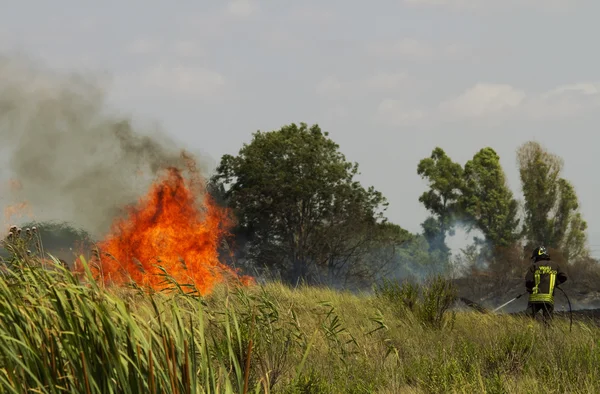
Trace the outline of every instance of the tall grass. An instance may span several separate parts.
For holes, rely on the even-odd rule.
[[[449,307],[454,296],[453,289],[441,278],[435,278],[422,288],[389,283],[368,296],[308,287],[293,289],[277,283],[247,288],[221,286],[211,295],[204,297],[175,285],[170,292],[151,292],[132,285],[126,288],[106,288],[94,281],[84,259],[85,275],[79,278],[54,259],[48,266],[42,267],[26,254],[13,260],[10,269],[0,280],[0,388],[6,393],[287,393],[453,393],[600,392],[600,329],[591,323],[577,322],[569,334],[568,322],[558,320],[549,328],[523,317],[462,312],[451,313]]]

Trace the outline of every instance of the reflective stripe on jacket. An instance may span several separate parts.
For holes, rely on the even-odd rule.
[[[565,282],[567,278],[565,274],[556,263],[550,260],[541,260],[536,262],[531,266],[526,275],[526,287],[530,293],[529,298],[529,302],[535,303],[539,302],[554,303],[554,293],[556,285]]]

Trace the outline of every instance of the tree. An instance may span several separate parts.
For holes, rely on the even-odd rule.
[[[287,125],[278,130],[267,132],[256,131],[250,144],[244,144],[237,156],[224,155],[211,180],[213,190],[218,190],[238,218],[238,234],[243,234],[248,245],[248,259],[279,271],[289,281],[310,279],[325,267],[340,267],[341,262],[359,261],[360,257],[371,251],[378,239],[375,235],[385,221],[383,214],[388,204],[383,195],[372,187],[366,189],[353,179],[358,172],[358,164],[346,161],[337,144],[317,124],[309,127],[304,123]]]
[[[423,179],[427,179],[430,188],[420,196],[419,201],[434,215],[423,223],[424,233],[428,238],[432,250],[439,250],[447,254],[449,250],[444,241],[447,235],[454,236],[455,221],[461,217],[459,201],[463,187],[463,169],[461,165],[452,161],[440,147],[436,147],[429,158],[422,159],[418,165],[417,172]]]
[[[519,233],[518,202],[513,198],[513,194],[507,184],[505,175],[500,163],[500,158],[492,148],[488,147],[482,149],[474,155],[473,159],[467,162],[464,169],[464,183],[463,194],[461,198],[461,205],[470,223],[478,228],[483,233],[491,248],[498,247],[506,247],[511,245],[519,239]]]
[[[524,198],[525,221],[524,234],[528,242],[528,246],[543,244],[551,248],[562,250],[566,258],[570,261],[587,255],[586,240],[587,223],[582,218],[576,193],[571,183],[560,176],[564,162],[559,156],[550,153],[537,142],[530,141],[520,146],[517,152],[517,159]]]

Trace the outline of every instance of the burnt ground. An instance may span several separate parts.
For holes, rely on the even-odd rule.
[[[523,278],[494,278],[481,275],[480,276],[455,279],[454,282],[458,290],[459,301],[457,306],[462,309],[469,308],[488,313],[501,306],[520,294],[524,294],[520,298],[501,308],[497,313],[508,313],[517,315],[524,314],[527,307],[528,295],[525,290]],[[582,321],[593,322],[600,326],[600,283],[586,279],[570,280],[560,286],[567,295],[565,296],[558,288],[555,293],[555,316],[570,319],[568,298],[571,304],[573,321]]]
[[[600,327],[600,307],[595,309],[579,310],[574,310],[572,313],[573,321],[580,321],[593,323]],[[569,320],[569,311],[562,311],[555,314],[558,316]]]

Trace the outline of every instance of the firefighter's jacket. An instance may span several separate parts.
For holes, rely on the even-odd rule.
[[[527,291],[529,292],[529,303],[538,303],[543,302],[554,304],[554,293],[556,286],[562,284],[567,280],[567,276],[561,269],[557,263],[549,259],[544,260],[539,260],[532,264],[526,274],[525,278]]]

